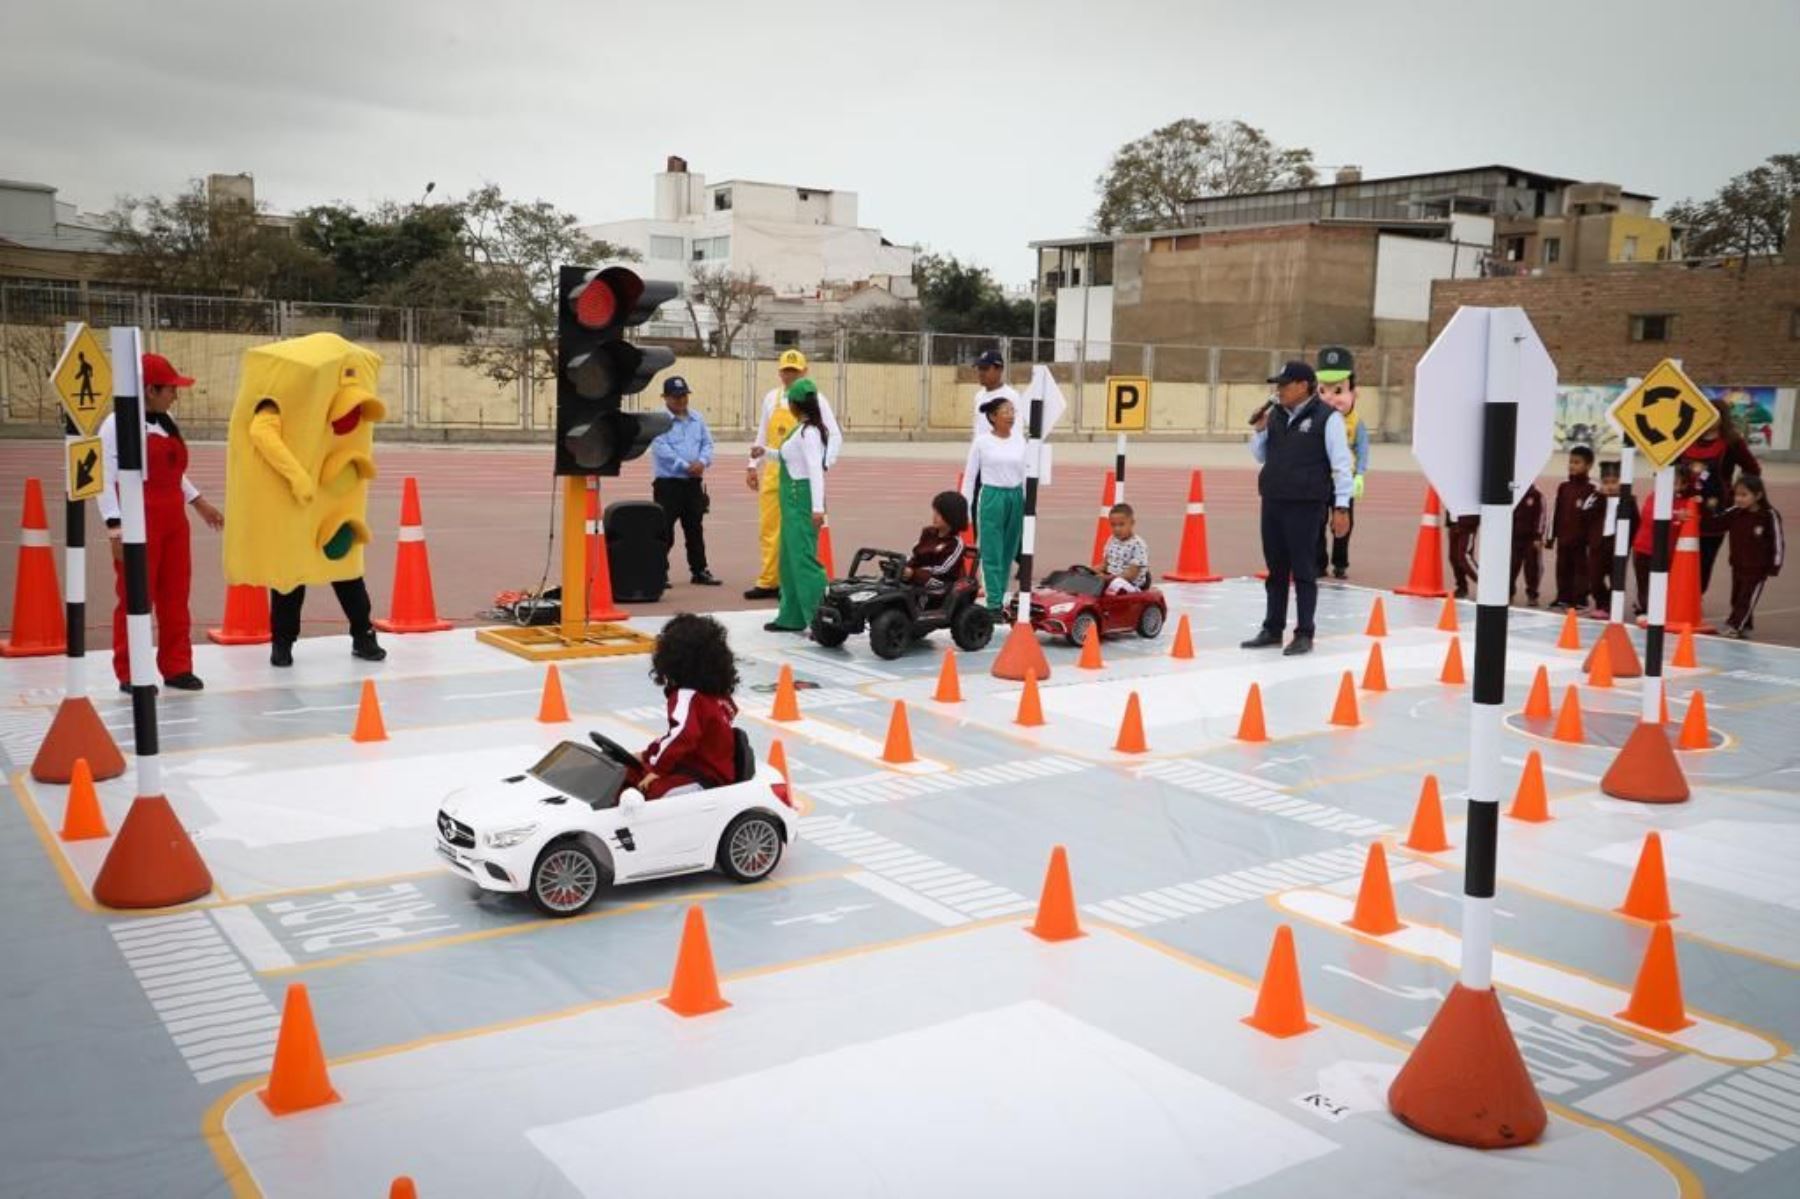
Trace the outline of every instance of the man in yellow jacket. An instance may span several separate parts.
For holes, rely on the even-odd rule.
[[[747,475],[748,486],[759,493],[760,571],[754,585],[743,594],[749,600],[775,599],[780,595],[778,569],[780,520],[779,470],[776,451],[797,423],[785,401],[786,389],[808,372],[808,360],[799,349],[787,349],[780,356],[777,362],[780,385],[767,393],[761,402],[757,431],[750,453]],[[822,393],[818,396],[822,418],[830,434],[824,464],[828,471],[837,459],[843,437],[830,404]]]

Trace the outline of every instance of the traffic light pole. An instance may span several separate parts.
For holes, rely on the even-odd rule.
[[[586,555],[586,503],[589,480],[586,476],[570,475],[562,478],[563,502],[562,529],[563,551],[561,599],[561,631],[566,643],[582,642],[586,637],[588,609]]]

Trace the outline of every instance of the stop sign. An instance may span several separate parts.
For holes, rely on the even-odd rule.
[[[1446,507],[1455,515],[1475,515],[1479,512],[1484,403],[1491,397],[1496,401],[1515,400],[1519,408],[1511,492],[1514,504],[1542,469],[1551,454],[1557,381],[1556,366],[1521,308],[1460,307],[1421,358],[1415,372],[1412,453]]]

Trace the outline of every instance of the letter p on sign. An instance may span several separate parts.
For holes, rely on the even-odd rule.
[[[1147,430],[1150,405],[1150,380],[1143,377],[1108,376],[1107,383],[1106,427],[1107,432],[1141,432]]]

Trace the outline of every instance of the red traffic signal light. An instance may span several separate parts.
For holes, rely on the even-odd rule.
[[[647,388],[655,374],[673,365],[675,355],[666,348],[641,346],[625,338],[627,330],[648,320],[660,305],[676,297],[678,287],[670,282],[646,282],[628,267],[591,268],[561,267],[558,274],[558,363],[556,409],[557,437],[556,474],[617,474],[621,464],[643,453],[651,439],[668,427],[667,413],[624,413],[621,400]]]

